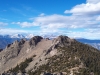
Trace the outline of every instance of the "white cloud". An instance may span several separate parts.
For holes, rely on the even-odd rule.
[[[96,3],[100,2],[100,0],[87,0],[87,3]]]
[[[23,27],[27,27],[36,26],[38,25],[34,22],[30,23],[31,22],[13,22],[10,24],[17,24]]]
[[[38,16],[44,16],[46,14],[42,13]]]
[[[100,21],[100,16],[99,16],[95,19],[98,21]]]
[[[100,33],[99,31],[97,32],[95,29],[95,32],[94,29],[100,28],[98,27],[100,27],[100,23],[99,20],[96,20],[100,17],[96,16],[92,16],[94,17],[88,16],[78,16],[76,15],[66,16],[54,14],[55,15],[41,16],[35,17],[33,22],[24,22],[20,23],[22,22],[17,22],[17,24],[21,25],[23,27],[29,27],[33,26],[33,27],[37,25],[38,26],[40,26],[41,30],[40,29],[40,34],[59,34],[59,35],[63,34],[73,37],[71,36],[77,37],[75,36],[79,37],[83,37],[87,38],[86,37],[90,38],[92,38],[90,37],[93,35],[96,35],[92,37],[93,38],[95,38],[99,35],[96,33],[99,33]],[[73,29],[77,29],[77,31],[80,27],[81,28],[87,29],[87,30],[83,31],[79,30],[80,32],[72,31],[71,30]],[[88,30],[89,29],[93,30],[92,31]],[[62,31],[61,29],[62,27]],[[70,32],[69,31],[70,29]]]
[[[87,3],[85,5],[84,3],[79,5],[74,6],[71,10],[67,10],[63,13],[71,13],[75,15],[91,15],[100,14],[100,1],[98,0],[94,1],[96,0],[87,0]]]
[[[4,26],[8,25],[8,23],[0,22],[0,26]]]
[[[0,28],[0,32],[3,32],[1,33],[0,34],[0,35],[13,34],[32,34],[30,33],[34,34],[39,33],[41,32],[37,31],[32,30],[34,31],[30,30],[19,29],[7,28]]]
[[[99,15],[100,11],[100,1],[96,0],[95,1],[91,0],[86,0],[88,1],[84,4],[77,5],[72,8],[73,9],[67,10],[66,9],[65,13],[72,13],[72,15],[60,15],[58,14],[46,15],[43,13],[36,17],[31,18],[29,19],[33,22],[16,22],[18,23],[13,22],[12,24],[17,24],[23,27],[31,27],[38,26],[42,29],[40,29],[40,34],[65,34],[72,37],[72,36],[76,37],[77,35],[77,37],[96,38],[100,37],[99,34],[100,36],[100,13]],[[87,29],[83,31],[79,30],[78,29],[80,28],[85,29]],[[77,29],[78,30],[76,31],[72,31],[73,29]]]
[[[67,34],[67,35],[73,38],[81,38],[94,39],[100,39],[100,29],[87,29],[83,32],[72,31],[68,33]]]
[[[0,28],[0,32],[3,32],[1,33],[0,34],[4,34],[2,35],[7,34],[11,34],[22,33],[26,33],[28,32],[24,30],[16,29],[6,28],[2,28],[1,30]]]
[[[12,24],[17,24],[23,27],[26,27],[39,26],[43,29],[44,28],[52,29],[67,28],[89,28],[98,27],[99,25],[99,21],[95,19],[99,18],[96,16],[92,17],[88,16],[74,16],[76,15],[68,16],[61,15],[53,14],[55,15],[41,16],[35,17],[33,22],[20,22],[14,23]]]

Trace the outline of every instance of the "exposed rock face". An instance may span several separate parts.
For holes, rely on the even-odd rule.
[[[3,50],[0,54],[0,66],[2,65],[4,65],[8,62],[6,61],[9,61],[14,58],[17,57],[20,51],[21,47],[20,48],[19,43],[20,42],[16,41],[12,44],[10,44],[4,49],[6,50]],[[1,67],[0,68],[1,70],[3,66]]]
[[[72,39],[68,38],[70,37],[65,36],[61,36],[63,35],[59,36],[56,38],[52,40],[52,44],[50,48],[48,50],[46,54],[46,55],[50,53],[51,55],[55,55],[57,51],[55,49],[58,47],[66,47],[72,45],[70,44],[76,40]]]
[[[43,72],[45,73],[41,73],[41,75],[64,75],[62,72],[58,73],[49,73]]]
[[[20,61],[20,62],[24,60],[24,59],[28,57],[23,55],[28,54],[26,53],[28,48],[29,51],[28,52],[31,50],[33,49],[31,48],[34,48],[38,43],[38,42],[42,41],[40,40],[44,38],[40,37],[41,36],[35,36],[28,41],[25,40],[27,39],[21,39],[20,41],[16,40],[14,43],[10,44],[7,45],[5,49],[1,52],[0,53],[0,72],[1,72],[7,69],[6,67],[8,66],[8,68],[10,68],[9,65],[12,67],[13,66],[19,63],[17,62]],[[23,60],[20,59],[23,58]],[[5,66],[2,66],[3,65]]]
[[[73,72],[78,73],[82,71],[86,71],[87,72],[87,74],[82,74],[85,75],[89,75],[94,69],[94,67],[93,66],[91,70],[88,69],[90,68],[86,66],[88,65],[91,67],[93,64],[97,65],[97,69],[98,69],[96,73],[97,73],[99,69],[99,65],[98,65],[100,61],[99,56],[100,58],[100,52],[97,50],[91,47],[78,42],[77,41],[66,36],[62,36],[62,35],[52,40],[46,39],[44,39],[40,36],[35,36],[29,40],[23,39],[19,40],[21,41],[16,41],[13,43],[8,45],[4,50],[0,52],[0,73],[2,73],[8,71],[8,70],[12,72],[10,74],[14,75],[13,72],[18,72],[19,70],[22,72],[18,73],[15,74],[19,75],[27,75],[27,73],[30,75],[72,75],[75,73]],[[95,74],[95,72],[91,73],[94,74]],[[88,73],[87,71],[89,71],[89,73]],[[27,72],[26,73],[22,73],[25,72]],[[96,60],[94,59],[97,58]],[[95,60],[96,62],[93,61]],[[7,75],[6,72],[5,74]],[[92,53],[93,55],[91,55]],[[92,56],[94,55],[94,57]],[[89,65],[90,63],[91,65]],[[81,75],[81,73],[79,74]]]
[[[60,35],[62,36],[58,36],[58,38],[55,38],[53,41],[54,46],[55,44],[55,48],[57,46],[64,47],[65,46],[66,47],[70,45],[71,45],[71,43],[75,40],[73,39],[68,38],[70,37],[64,36]]]
[[[7,70],[15,66],[19,63],[20,63],[25,60],[25,59],[34,55],[36,55],[36,59],[33,59],[36,61],[33,61],[32,65],[27,68],[28,71],[31,67],[32,69],[36,63],[39,62],[40,59],[42,59],[42,62],[38,64],[40,65],[37,66],[47,63],[45,59],[48,58],[53,57],[51,56],[57,55],[57,48],[56,50],[57,46],[65,47],[63,46],[68,46],[74,41],[66,36],[60,36],[54,39],[55,40],[44,39],[40,36],[34,36],[34,37],[27,41],[26,39],[21,39],[20,41],[16,40],[14,43],[10,44],[8,44],[6,48],[0,53],[0,70],[1,74],[2,72]],[[10,64],[10,68],[9,66]],[[2,66],[3,65],[5,66]],[[6,68],[7,67],[9,68]]]
[[[36,36],[32,38],[31,38],[29,42],[30,45],[32,45],[36,46],[39,41],[40,43],[41,39],[44,39],[40,36]]]
[[[2,50],[4,49],[0,49],[0,53]]]
[[[21,39],[19,43],[19,45],[23,45],[26,41],[26,39]]]

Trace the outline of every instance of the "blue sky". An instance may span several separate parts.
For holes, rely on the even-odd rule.
[[[91,39],[100,39],[100,1],[98,0],[74,0],[76,1],[70,0],[0,0],[0,34],[26,34],[43,35],[66,35],[73,38],[75,37],[79,37]]]

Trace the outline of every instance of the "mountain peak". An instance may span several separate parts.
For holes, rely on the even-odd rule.
[[[59,35],[61,36],[59,36],[53,40],[53,43],[59,46],[64,47],[62,46],[67,46],[71,44],[72,41],[73,43],[73,39],[71,39],[67,36]]]
[[[21,34],[13,34],[15,35],[10,35],[11,38],[25,38],[25,36]]]
[[[32,45],[36,45],[39,41],[40,43],[41,39],[44,39],[40,36],[35,36],[29,40],[29,44]]]
[[[19,43],[20,44],[22,45],[23,44],[26,42],[26,39],[21,39]]]
[[[56,38],[61,41],[69,39],[71,39],[67,36],[65,36],[61,35]]]
[[[1,73],[5,71],[5,73],[8,72],[12,73],[10,72],[18,73],[20,71],[24,73],[29,73],[29,75],[43,75],[42,72],[46,72],[46,75],[50,73],[50,75],[56,75],[60,74],[60,75],[64,74],[71,75],[75,74],[76,75],[99,75],[100,65],[100,58],[99,60],[100,55],[100,51],[99,51],[92,47],[81,43],[72,39],[67,36],[66,36],[61,35],[56,38],[52,40],[44,39],[40,36],[35,36],[33,37],[29,40],[22,39],[19,41],[15,41],[13,44],[9,45],[8,46],[5,50],[0,52],[0,64],[1,62],[0,71]],[[93,73],[93,74],[90,73],[94,72]],[[94,69],[96,68],[97,70]]]

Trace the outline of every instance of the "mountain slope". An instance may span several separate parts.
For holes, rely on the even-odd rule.
[[[91,45],[93,47],[98,49],[99,51],[100,49],[100,40],[91,40],[82,38],[78,39],[76,37],[76,40],[85,44]]]
[[[77,41],[66,36],[60,36],[52,40],[47,39],[43,39],[43,38],[39,36],[36,36],[27,41],[24,39],[23,38],[20,42],[16,41],[12,44],[7,46],[5,50],[1,52],[0,53],[0,73],[4,72],[9,71],[9,73],[13,72],[13,73],[17,72],[18,73],[20,69],[20,72],[25,73],[25,72],[29,74],[30,75],[55,75],[53,74],[60,75],[94,75],[99,75],[100,69],[100,51],[92,47],[81,43]]]
[[[7,45],[12,43],[16,40],[21,40],[18,38],[0,38],[0,49],[4,49]]]
[[[91,75],[89,74],[95,75],[99,75],[100,69],[100,51],[99,51],[92,47],[90,47],[87,45],[85,45],[74,40],[74,41],[70,43],[71,42],[67,41],[63,38],[59,40],[62,40],[62,43],[57,44],[56,47],[58,51],[57,53],[59,54],[57,55],[52,56],[54,57],[48,58],[47,57],[48,63],[40,66],[39,67],[35,72],[29,74],[39,75],[42,74],[40,73],[44,71],[52,74],[53,74],[57,72],[59,73],[60,72],[64,73],[68,75]],[[61,46],[62,44],[62,48]]]
[[[19,34],[15,34],[13,35],[0,35],[0,49],[4,49],[7,45],[12,43],[16,40],[19,40],[23,38],[29,39],[33,37],[35,35],[31,34],[25,35]]]

